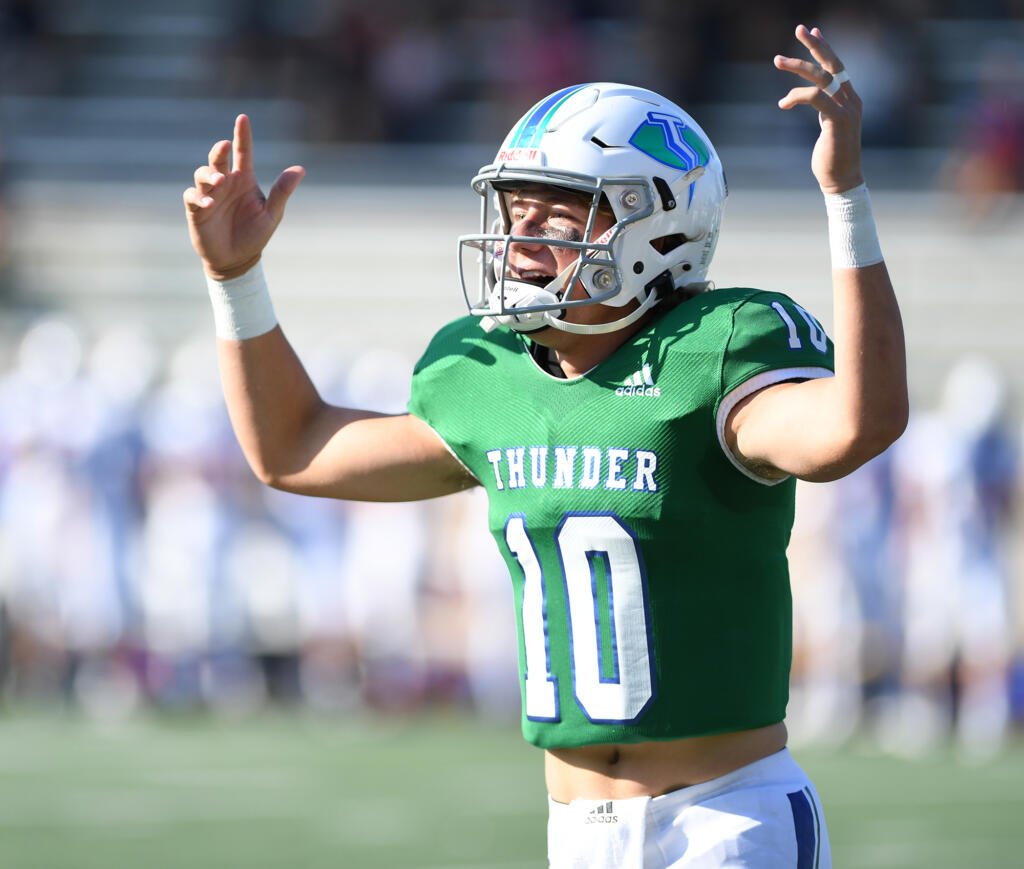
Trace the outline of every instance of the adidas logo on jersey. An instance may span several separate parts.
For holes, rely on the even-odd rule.
[[[642,368],[624,381],[623,385],[614,390],[617,396],[636,396],[659,397],[661,393],[660,387],[655,386],[649,364],[645,363]]]
[[[613,814],[613,801],[608,801],[589,811],[585,818],[585,824],[614,824],[619,822],[618,815]]]

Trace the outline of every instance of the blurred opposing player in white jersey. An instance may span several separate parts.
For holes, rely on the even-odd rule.
[[[610,83],[570,86],[538,102],[512,129],[495,158],[472,182],[484,201],[481,230],[461,238],[462,283],[471,314],[440,329],[415,370],[408,414],[388,415],[324,404],[276,322],[258,260],[304,170],[285,169],[265,200],[254,181],[250,123],[240,115],[232,141],[217,142],[184,197],[192,238],[210,282],[225,394],[239,440],[255,473],[270,485],[313,495],[380,501],[425,499],[480,485],[488,494],[490,527],[514,579],[524,736],[544,751],[550,805],[549,858],[553,867],[806,867],[831,865],[823,815],[812,786],[787,752],[784,718],[791,647],[790,599],[785,553],[793,511],[794,477],[822,482],[843,476],[888,446],[905,428],[907,409],[904,350],[899,312],[880,250],[860,166],[861,104],[838,58],[816,29],[795,31],[814,61],[776,56],[775,65],[806,80],[780,100],[781,109],[810,104],[822,123],[811,166],[826,198],[834,271],[835,349],[815,317],[783,294],[744,288],[705,290],[727,188],[720,160],[705,133],[679,106],[645,89]],[[414,279],[397,269],[393,281]]]
[[[938,409],[918,414],[893,454],[900,495],[898,502],[903,564],[902,619],[904,626],[901,670],[904,691],[887,706],[880,735],[885,746],[900,753],[919,754],[937,748],[948,736],[955,735],[957,747],[970,759],[994,757],[1009,734],[1010,716],[1007,675],[1012,653],[1009,568],[1002,558],[1002,541],[1011,515],[1018,457],[1004,426],[1007,386],[993,362],[976,356],[959,359],[947,376]]]

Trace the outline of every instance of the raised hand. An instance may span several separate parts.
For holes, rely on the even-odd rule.
[[[253,144],[251,127],[248,117],[242,113],[235,121],[232,141],[223,140],[216,143],[210,151],[207,165],[200,166],[194,173],[195,186],[185,189],[183,196],[192,244],[202,260],[206,273],[216,280],[226,280],[244,274],[259,260],[263,249],[282,219],[286,202],[304,176],[305,170],[300,166],[291,166],[283,171],[272,186],[269,196],[265,197],[257,184],[253,168]]]
[[[812,170],[824,193],[838,193],[854,188],[863,182],[861,162],[861,137],[862,103],[845,74],[843,64],[817,27],[810,30],[800,24],[795,31],[796,37],[810,52],[816,62],[776,55],[773,62],[778,69],[794,73],[814,85],[793,88],[779,103],[780,108],[787,110],[799,105],[810,105],[818,110],[821,133],[812,152]]]

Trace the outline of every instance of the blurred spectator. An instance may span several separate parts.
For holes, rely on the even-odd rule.
[[[232,485],[238,475],[238,453],[218,390],[215,358],[204,335],[185,341],[170,357],[165,379],[142,407],[141,428],[146,451],[142,480],[145,508],[138,531],[138,562],[133,578],[133,595],[138,607],[137,632],[143,648],[145,692],[158,704],[170,708],[191,708],[203,702],[203,661],[208,651],[243,645],[239,600],[230,596],[223,562],[230,534],[239,516]]]
[[[422,502],[380,504],[352,502],[346,505],[347,539],[340,567],[344,626],[358,652],[365,700],[377,708],[406,709],[426,699],[429,655],[425,640],[421,604],[428,565],[427,504]],[[346,398],[343,405],[390,413],[404,411],[413,364],[395,353],[369,352],[353,360],[346,377]]]
[[[990,756],[1000,748],[1009,728],[1008,677],[1012,647],[1009,576],[1005,543],[1017,471],[1016,446],[1005,431],[1006,387],[1001,373],[987,360],[970,358],[959,361],[948,376],[939,410],[918,416],[895,447],[896,477],[899,493],[899,529],[903,542],[903,690],[881,735],[889,748],[914,754],[934,747],[946,739],[952,727],[961,749],[973,756]]]
[[[871,732],[888,701],[899,694],[902,632],[900,575],[895,551],[893,451],[889,450],[840,480],[826,486],[807,484],[798,485],[797,516],[789,552],[794,598],[795,649],[792,699],[789,711],[794,739],[830,743],[846,740],[859,729]]]
[[[586,33],[576,18],[572,4],[566,0],[545,3],[538,0],[531,0],[519,6],[521,14],[507,17],[496,30],[494,43],[487,48],[488,73],[505,102],[510,105],[530,105],[544,95],[574,83],[593,80],[592,75],[600,77],[598,61],[587,42]]]
[[[20,344],[16,366],[0,386],[1,447],[9,456],[0,490],[0,515],[5,549],[0,582],[12,621],[12,674],[28,694],[62,692],[72,687],[78,663],[110,648],[119,641],[124,627],[115,576],[115,553],[109,533],[109,516],[97,502],[90,481],[89,458],[107,436],[104,400],[83,368],[83,341],[77,328],[62,319],[45,319],[28,331]]]
[[[2,129],[0,129],[0,303],[11,293],[10,274],[10,244],[9,235],[10,227],[8,197],[7,173],[3,147]]]
[[[304,99],[310,36],[309,23],[316,20],[314,0],[292,0],[288,3],[280,3],[273,0],[234,0],[233,7],[231,36],[226,49],[226,90],[233,95]]]
[[[484,714],[513,720],[519,716],[520,693],[512,584],[506,566],[489,532],[487,500],[482,489],[474,489],[458,497],[446,499],[445,509],[438,517],[442,534],[436,544],[439,573],[450,577],[461,593],[465,609],[462,635],[451,639],[460,646],[458,654],[464,668],[469,696],[476,708]]]
[[[311,135],[317,139],[363,142],[382,138],[383,115],[371,87],[372,69],[383,24],[372,0],[355,0],[347,3],[335,3],[325,14],[321,29],[311,48],[311,77],[316,84],[310,89],[311,113]]]
[[[863,611],[859,605],[856,588],[840,547],[836,546],[836,528],[846,522],[846,515],[840,512],[837,486],[799,485],[797,495],[797,515],[788,552],[793,598],[794,649],[790,702],[787,712],[787,723],[795,742],[840,743],[853,736],[861,722],[861,651],[863,639]]]
[[[958,146],[944,169],[945,181],[962,196],[969,220],[997,218],[1013,205],[1008,195],[1024,191],[1024,46],[1010,39],[989,43],[980,62],[979,92],[965,111]]]
[[[860,622],[859,689],[865,727],[875,726],[878,711],[899,691],[902,632],[900,575],[894,521],[896,492],[893,471],[894,450],[890,449],[835,484],[836,508],[828,533],[847,574],[856,598]]]
[[[449,81],[448,51],[443,39],[443,8],[430,4],[394,7],[390,25],[383,34],[370,66],[370,82],[380,102],[384,137],[392,141],[451,141],[451,135],[445,121],[443,104]]]
[[[39,94],[52,93],[59,90],[65,67],[63,53],[56,43],[52,29],[53,3],[49,0],[0,0],[0,93],[28,93]]]
[[[721,85],[713,80],[713,59],[736,58],[737,46],[724,35],[727,15],[719,4],[701,3],[678,3],[671,0],[644,0],[636,24],[638,30],[637,49],[632,56],[648,64],[631,76],[627,74],[621,80],[643,82],[655,91],[671,93],[680,105],[693,105],[706,102],[719,95],[717,90]],[[615,35],[622,34],[627,26],[627,21],[615,21]],[[601,55],[617,56],[612,44]],[[753,35],[755,28],[742,28],[742,34]],[[752,14],[763,8],[759,5],[747,9]],[[785,44],[787,34],[774,45]],[[730,94],[719,94],[724,99],[730,99]]]
[[[911,20],[903,20],[898,6],[868,2],[846,2],[828,5],[821,23],[821,30],[833,43],[849,71],[854,85],[865,106],[862,130],[863,144],[868,147],[890,147],[916,144],[916,131],[920,126],[916,108],[923,100],[925,79],[918,55],[919,42],[915,37]]]

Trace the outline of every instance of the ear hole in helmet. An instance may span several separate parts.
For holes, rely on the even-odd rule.
[[[685,234],[679,233],[663,236],[651,240],[650,243],[655,250],[664,255],[681,246],[690,240]]]

